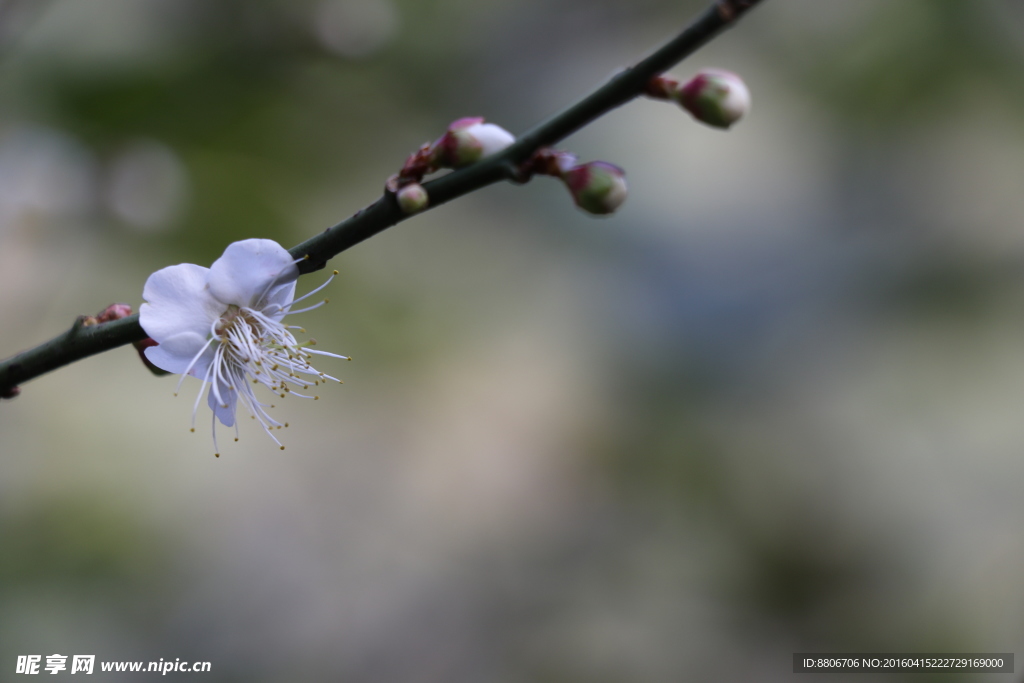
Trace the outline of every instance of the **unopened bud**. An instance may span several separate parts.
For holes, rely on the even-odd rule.
[[[402,212],[408,215],[418,213],[426,209],[429,205],[429,196],[423,186],[417,183],[412,183],[399,188],[396,192],[396,199]]]
[[[751,102],[749,90],[739,76],[728,71],[708,69],[701,72],[680,89],[678,96],[680,104],[698,120],[711,126],[727,129],[749,111]]]
[[[614,165],[599,160],[571,168],[561,176],[570,190],[576,204],[583,210],[593,214],[604,215],[613,213],[627,198],[627,187],[624,170]]]
[[[446,134],[435,143],[435,163],[442,167],[457,168],[471,164],[501,151],[515,142],[515,136],[495,124],[485,123],[482,117],[471,117],[457,120],[450,125]]]
[[[164,376],[171,373],[160,368],[153,364],[147,357],[145,353],[146,349],[151,347],[158,346],[157,342],[150,337],[132,343],[144,365],[156,376]]]
[[[114,321],[132,315],[132,308],[129,304],[114,303],[107,307],[96,316],[96,322],[100,324]]]

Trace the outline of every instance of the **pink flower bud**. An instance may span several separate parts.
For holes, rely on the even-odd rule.
[[[488,156],[498,153],[516,141],[512,134],[495,124],[485,123],[482,117],[471,117],[457,120],[450,125],[446,134],[438,140],[434,147],[434,162],[441,167],[459,168],[476,162]]]
[[[100,324],[120,319],[132,315],[132,307],[127,304],[115,303],[110,305],[102,311],[96,317],[96,322]]]
[[[600,215],[612,214],[625,200],[627,195],[627,189],[624,170],[614,165],[599,160],[574,167],[565,172],[562,177],[571,192],[575,202],[581,209],[590,213]]]
[[[751,100],[749,90],[738,75],[726,71],[709,69],[701,72],[680,89],[678,96],[680,104],[698,120],[711,126],[727,129],[749,111]]]
[[[396,199],[401,210],[408,215],[414,214],[425,210],[429,205],[429,199],[428,194],[421,184],[416,183],[412,183],[399,188],[396,193]]]

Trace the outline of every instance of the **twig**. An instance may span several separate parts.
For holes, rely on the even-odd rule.
[[[691,54],[731,25],[761,0],[717,0],[677,36],[634,66],[626,69],[580,101],[520,136],[514,144],[494,156],[425,184],[432,208],[502,180],[521,181],[519,167],[540,149],[558,142],[601,116],[643,94],[649,81]],[[32,349],[0,362],[0,397],[12,394],[19,384],[82,358],[143,339],[147,336],[135,314],[116,321],[89,327],[77,327]],[[408,218],[399,208],[392,193],[386,192],[381,198],[349,218],[289,250],[299,262],[300,273],[306,274],[324,267],[329,259],[370,237]]]

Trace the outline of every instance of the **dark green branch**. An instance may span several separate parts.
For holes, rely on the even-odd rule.
[[[21,353],[0,363],[0,397],[21,383],[83,358],[142,339],[147,336],[138,323],[138,313],[115,321],[86,327],[77,322],[70,330],[30,350]]]
[[[518,167],[540,149],[556,143],[603,115],[643,94],[649,81],[691,54],[732,24],[761,0],[718,0],[676,37],[634,66],[616,75],[607,83],[580,101],[520,136],[515,143],[499,154],[425,184],[431,208],[502,180],[518,180]],[[35,348],[0,362],[0,397],[8,394],[19,384],[79,359],[145,338],[137,314],[119,320],[90,327],[77,327]],[[303,258],[299,272],[308,273],[324,267],[329,259],[370,237],[408,218],[399,208],[392,194],[386,193],[380,199],[351,217],[289,250],[296,259]]]

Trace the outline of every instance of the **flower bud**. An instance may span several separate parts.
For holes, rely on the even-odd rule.
[[[711,126],[727,129],[749,111],[751,100],[749,90],[738,75],[726,71],[709,69],[701,72],[680,89],[678,96],[680,104],[698,120]]]
[[[421,184],[416,183],[412,183],[399,188],[396,192],[396,199],[402,212],[408,215],[414,214],[425,210],[429,205],[429,199],[428,194]]]
[[[565,172],[562,177],[571,192],[575,202],[582,210],[599,215],[611,214],[626,200],[627,190],[624,170],[614,165],[599,160],[574,167]]]
[[[171,373],[162,369],[153,364],[146,356],[145,351],[148,348],[158,346],[158,343],[153,339],[149,337],[132,343],[144,365],[156,376],[164,376]]]
[[[457,168],[471,164],[503,150],[516,141],[512,134],[495,124],[485,123],[482,117],[471,117],[457,120],[450,125],[446,134],[439,139],[434,147],[435,163],[442,167]]]
[[[115,303],[108,306],[96,316],[96,322],[100,324],[114,321],[132,315],[132,307],[127,304]]]

